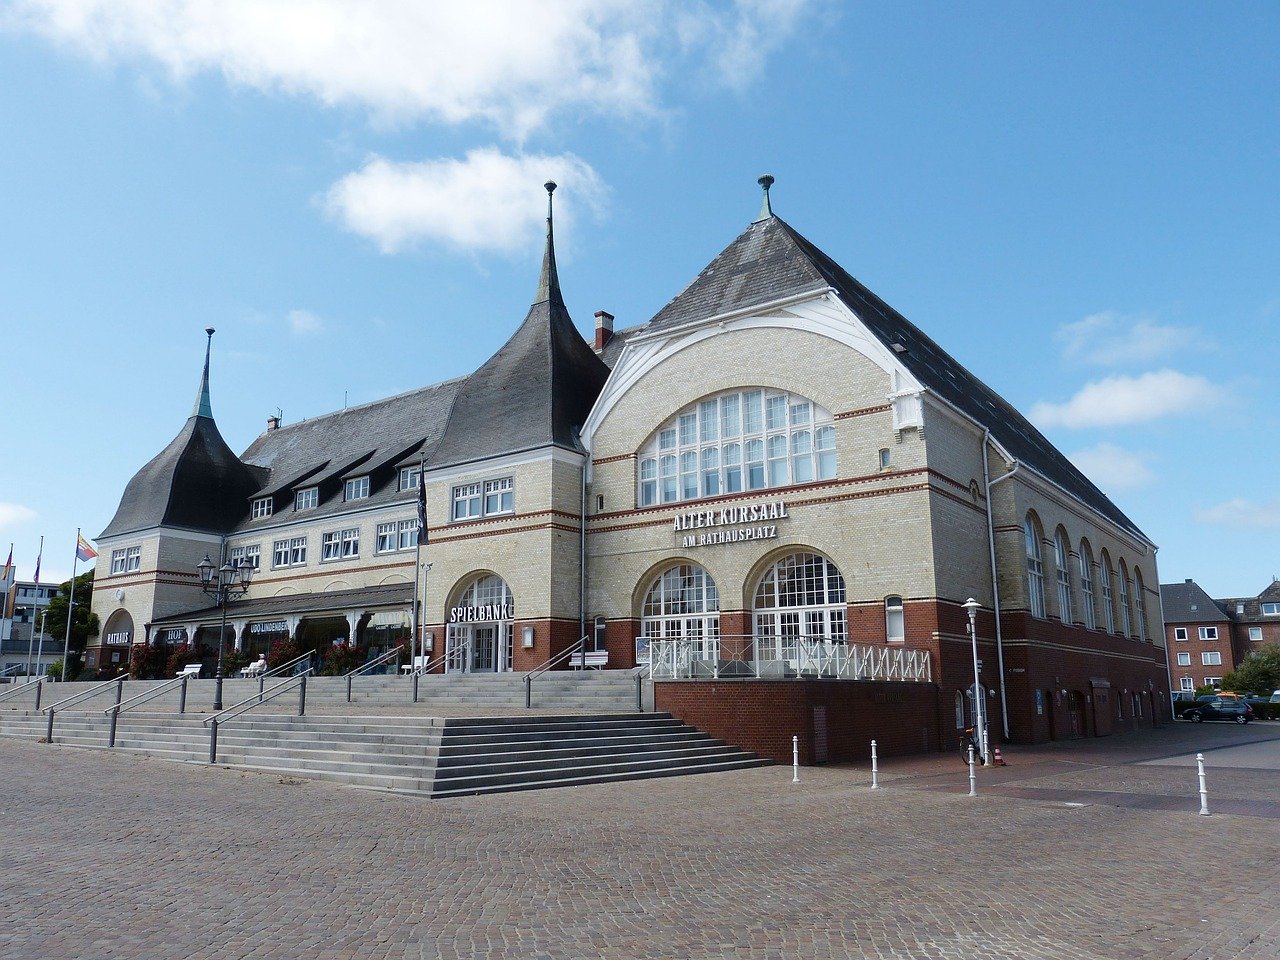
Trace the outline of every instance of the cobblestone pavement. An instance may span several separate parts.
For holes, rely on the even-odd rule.
[[[1160,958],[1275,958],[1280,947],[1280,821],[1266,817],[1136,809],[1099,802],[1079,806],[999,795],[1001,786],[1195,797],[1194,767],[1140,764],[1141,760],[1271,738],[1280,751],[1280,725],[1242,729],[1184,726],[1067,746],[1009,749],[1010,767],[980,773],[980,796],[967,798],[966,769],[952,756],[885,762],[882,789],[871,791],[865,766],[804,768],[798,785],[785,768],[440,801],[364,792],[321,783],[0,739],[3,798],[0,959],[239,958],[450,960],[457,958],[896,958]],[[1224,799],[1280,799],[1280,772],[1211,767],[1214,796]]]

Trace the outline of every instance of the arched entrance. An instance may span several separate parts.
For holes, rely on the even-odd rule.
[[[674,654],[678,647],[681,658],[710,662],[718,661],[720,635],[718,590],[714,581],[701,566],[685,563],[668,568],[654,580],[646,593],[641,609],[640,639],[637,643],[637,663],[650,663],[651,644],[657,641],[674,641],[669,646]]]
[[[824,556],[812,553],[795,553],[778,559],[767,568],[760,580],[754,595],[753,618],[758,655],[762,661],[781,661],[789,670],[801,670],[806,663],[818,658],[822,647],[847,642],[847,613],[845,583],[837,567]]]
[[[504,672],[512,669],[512,624],[514,617],[514,603],[508,584],[495,574],[481,574],[472,579],[464,588],[449,612],[446,634],[445,664],[447,672]]]

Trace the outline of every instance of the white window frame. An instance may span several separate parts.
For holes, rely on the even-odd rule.
[[[359,557],[359,550],[360,530],[357,526],[356,527],[322,533],[322,547],[321,562],[350,559],[355,559]]]
[[[1261,626],[1248,626],[1248,640],[1256,642],[1263,640],[1263,635]]]
[[[885,609],[886,637],[887,642],[905,642],[905,608],[902,596],[893,595],[886,598],[884,602]]]
[[[1099,562],[1101,597],[1104,615],[1104,622],[1107,633],[1115,633],[1115,621],[1114,598],[1112,587],[1113,573],[1109,557],[1104,552]]]
[[[1147,614],[1145,596],[1145,582],[1137,565],[1133,568],[1135,605],[1137,616],[1137,627],[1140,639],[1147,640],[1150,636],[1150,628]]]
[[[233,565],[247,562],[254,570],[260,569],[260,543],[230,547],[228,556],[229,560]]]
[[[1190,653],[1185,651],[1177,652],[1177,665],[1182,666],[1190,666],[1191,664]]]
[[[1207,665],[1218,666],[1222,665],[1222,656],[1220,651],[1205,651],[1201,653],[1201,659],[1202,665]]]
[[[1180,690],[1188,692],[1194,692],[1195,686],[1194,679],[1190,677],[1184,677],[1180,679]]]
[[[1045,619],[1046,615],[1044,589],[1044,575],[1039,533],[1036,522],[1030,513],[1024,519],[1024,539],[1028,585],[1028,594],[1029,608],[1032,616],[1039,619]]]
[[[1280,603],[1274,602],[1263,602],[1261,605],[1261,614],[1264,616],[1280,616]]]
[[[1215,677],[1206,676],[1204,679],[1204,686],[1218,688],[1220,688],[1222,679],[1221,676]]]
[[[125,570],[125,552],[124,548],[112,551],[110,566],[110,575],[124,574]]]
[[[135,572],[140,570],[140,546],[132,546],[113,551],[111,563],[111,574],[121,574]]]
[[[271,516],[273,512],[273,497],[268,496],[254,499],[251,504],[251,519],[259,519]]]
[[[344,502],[368,498],[370,494],[370,479],[368,475],[353,477],[346,480],[344,486]]]
[[[480,518],[482,514],[483,496],[483,482],[456,485],[452,488],[451,522],[461,522]]]
[[[397,536],[398,550],[414,549],[417,545],[418,529],[418,520],[412,519],[397,521]]]
[[[307,561],[307,538],[305,536],[281,539],[273,542],[272,569],[279,569],[291,567],[305,566]]]
[[[400,491],[414,490],[418,489],[421,481],[421,466],[407,466],[401,468],[399,472],[399,481],[398,486]]]
[[[1215,641],[1219,639],[1218,627],[1214,626],[1200,626],[1198,629],[1198,636],[1201,641]]]
[[[1054,548],[1056,572],[1057,596],[1059,608],[1059,618],[1062,623],[1069,624],[1073,623],[1073,607],[1069,563],[1069,550],[1060,528],[1054,535]]]
[[[1188,628],[1184,627],[1174,627],[1174,641],[1188,641]]]
[[[1123,635],[1127,637],[1132,635],[1132,616],[1130,608],[1127,567],[1122,558],[1118,568],[1118,596],[1121,613],[1121,623]]]
[[[1087,542],[1082,540],[1080,549],[1079,562],[1081,574],[1083,608],[1086,629],[1097,630],[1096,603],[1096,598],[1093,573],[1093,561],[1092,552]]]
[[[317,507],[319,502],[318,487],[313,486],[299,489],[295,493],[294,507],[295,511],[301,511],[313,509]]]
[[[509,476],[492,480],[484,481],[483,492],[483,515],[487,516],[514,513],[514,477]]]

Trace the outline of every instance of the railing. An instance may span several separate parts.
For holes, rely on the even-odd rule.
[[[285,663],[264,672],[258,677],[259,685],[258,699],[262,700],[264,693],[266,678],[278,676],[287,670],[294,668],[305,661],[309,661],[313,653],[309,651]],[[305,670],[300,672],[295,670],[290,676],[297,676],[311,672],[310,666]]]
[[[457,645],[450,648],[446,643],[446,651],[436,658],[411,671],[412,689],[411,702],[417,703],[419,699],[419,686],[420,678],[432,672],[438,667],[454,660],[467,653],[473,639],[469,637]]]
[[[210,728],[209,763],[215,763],[217,754],[217,736],[220,723],[229,722],[284,693],[290,686],[297,686],[299,691],[298,716],[305,716],[306,682],[313,669],[308,668],[285,679],[265,692],[261,689],[258,695],[248,698],[203,720],[203,724]]]
[[[110,687],[115,686],[116,690],[116,706],[122,702],[123,684],[128,679],[130,675],[126,673],[66,698],[42,709],[47,715],[46,742],[52,744],[54,723],[56,711],[70,705],[85,701],[107,691]]]
[[[548,660],[524,676],[525,694],[525,706],[528,710],[532,705],[532,681],[548,672],[561,663],[565,662],[576,652],[585,652],[588,636],[584,636],[559,653]]]
[[[344,675],[346,683],[346,700],[349,704],[352,699],[352,682],[353,678],[364,673],[377,666],[384,664],[393,659],[398,659],[404,648],[402,644],[395,647],[387,653]]]
[[[19,694],[28,691],[33,685],[35,689],[35,700],[33,709],[39,710],[43,687],[46,678],[41,676],[32,681],[27,682],[20,684],[16,684],[10,689],[0,693],[0,701],[15,697]]]
[[[692,638],[652,638],[649,642],[650,661],[649,668],[654,679],[819,678],[932,682],[930,653],[925,650],[879,646],[859,646],[815,636],[723,636]]]
[[[634,669],[633,674],[635,687],[636,703],[637,712],[644,713],[643,685],[647,673],[652,680],[652,668],[651,663],[641,664]]]
[[[184,715],[187,692],[187,684],[189,677],[184,676],[171,679],[149,690],[117,703],[102,712],[110,717],[108,747],[113,748],[115,744],[119,714],[138,705],[159,696],[175,686],[180,686],[178,713]]]

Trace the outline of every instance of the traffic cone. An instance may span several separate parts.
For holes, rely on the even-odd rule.
[[[1007,766],[1006,762],[1003,758],[1000,748],[996,745],[993,749],[993,765],[998,766]]]

